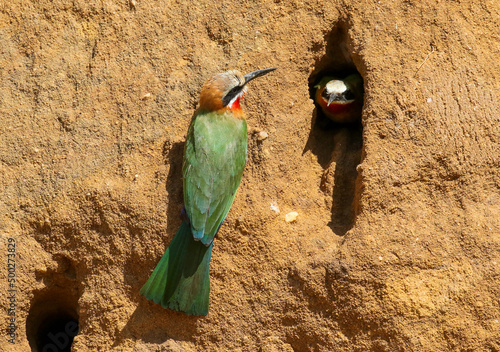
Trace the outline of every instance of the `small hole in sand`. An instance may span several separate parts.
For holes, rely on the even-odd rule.
[[[79,328],[78,303],[78,291],[75,280],[75,270],[71,262],[68,258],[61,256],[54,256],[59,266],[54,270],[49,270],[43,273],[39,273],[38,279],[43,280],[47,286],[44,290],[35,291],[26,322],[26,332],[28,341],[33,352],[71,351],[73,340],[78,333]]]
[[[361,120],[364,96],[364,83],[349,53],[345,39],[345,31],[340,27],[334,29],[329,35],[325,49],[325,53],[316,63],[309,80],[310,94],[315,103],[315,107],[311,131],[306,147],[316,154],[319,162],[324,169],[320,186],[321,190],[325,193],[327,205],[331,208],[331,219],[328,224],[337,235],[342,236],[354,226],[355,220],[356,198],[358,193],[357,174],[357,167],[361,160],[363,144],[363,126]]]

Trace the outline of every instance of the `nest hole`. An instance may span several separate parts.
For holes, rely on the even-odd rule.
[[[59,352],[70,351],[74,338],[78,333],[79,327],[78,304],[78,292],[75,281],[73,267],[67,258],[58,258],[59,266],[57,271],[47,272],[42,278],[49,286],[42,290],[34,292],[34,296],[32,300],[26,323],[26,333],[29,344],[33,352]]]
[[[323,169],[320,188],[327,196],[327,204],[331,209],[331,219],[328,224],[336,235],[342,236],[354,226],[358,201],[357,167],[361,161],[363,145],[363,133],[362,116],[364,89],[364,82],[361,77],[360,89],[354,102],[359,105],[351,113],[349,122],[343,122],[335,121],[335,115],[325,109],[320,103],[317,91],[324,87],[324,82],[332,79],[347,82],[345,78],[355,74],[361,76],[353,60],[346,38],[347,31],[340,25],[330,32],[327,38],[324,55],[317,60],[315,67],[309,78],[309,89],[310,95],[315,104],[313,115],[311,132],[307,147],[316,155]]]

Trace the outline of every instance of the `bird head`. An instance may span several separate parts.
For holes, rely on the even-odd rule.
[[[313,87],[317,89],[314,97],[316,103],[320,106],[325,115],[333,121],[337,123],[349,123],[358,121],[360,119],[363,105],[363,82],[362,78],[358,73],[354,73],[343,79],[336,78],[331,76],[326,76],[321,79],[318,84]]]
[[[240,100],[246,93],[246,84],[252,80],[263,75],[275,70],[277,68],[270,68],[259,70],[243,75],[237,70],[231,70],[215,75],[204,84],[200,93],[199,106],[200,110],[216,111],[220,111],[220,112],[229,110],[234,112],[241,111]]]
[[[347,103],[352,102],[355,98],[353,93],[346,85],[343,80],[331,80],[326,84],[325,88],[322,93],[322,96],[327,102],[328,107],[332,102],[343,103]]]
[[[319,90],[321,97],[329,107],[332,103],[341,104],[348,104],[353,102],[357,99],[362,100],[362,77],[358,74],[352,74],[343,79],[336,79],[332,77],[324,77],[315,87]]]

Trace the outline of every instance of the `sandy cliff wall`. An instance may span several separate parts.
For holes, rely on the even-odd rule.
[[[498,1],[262,1],[71,1],[8,1],[0,4],[0,307],[1,351],[26,351],[46,336],[48,326],[80,325],[72,351],[108,350],[153,351],[210,350],[277,351],[500,351],[500,109],[497,98],[500,86],[500,7]],[[181,171],[183,143],[202,83],[213,74],[233,67],[245,72],[276,65],[278,70],[252,83],[244,103],[249,127],[249,158],[241,186],[232,209],[217,238],[211,266],[211,309],[207,317],[192,317],[159,308],[138,293],[180,224],[179,213],[182,207]],[[365,102],[362,116],[363,130],[322,128],[310,92],[311,85],[324,72],[356,69],[365,81]],[[15,312],[10,311],[8,260],[15,258]],[[12,316],[16,326],[15,344],[9,343],[7,334]],[[299,213],[296,223],[287,223],[283,218],[291,210]]]

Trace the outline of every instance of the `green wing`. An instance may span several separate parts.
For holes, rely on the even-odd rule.
[[[232,204],[242,176],[247,154],[247,128],[245,119],[237,119],[230,113],[200,112],[194,118],[189,129],[186,143],[183,166],[184,201],[187,214],[190,220],[193,237],[207,246],[211,244],[221,224],[226,217]]]

